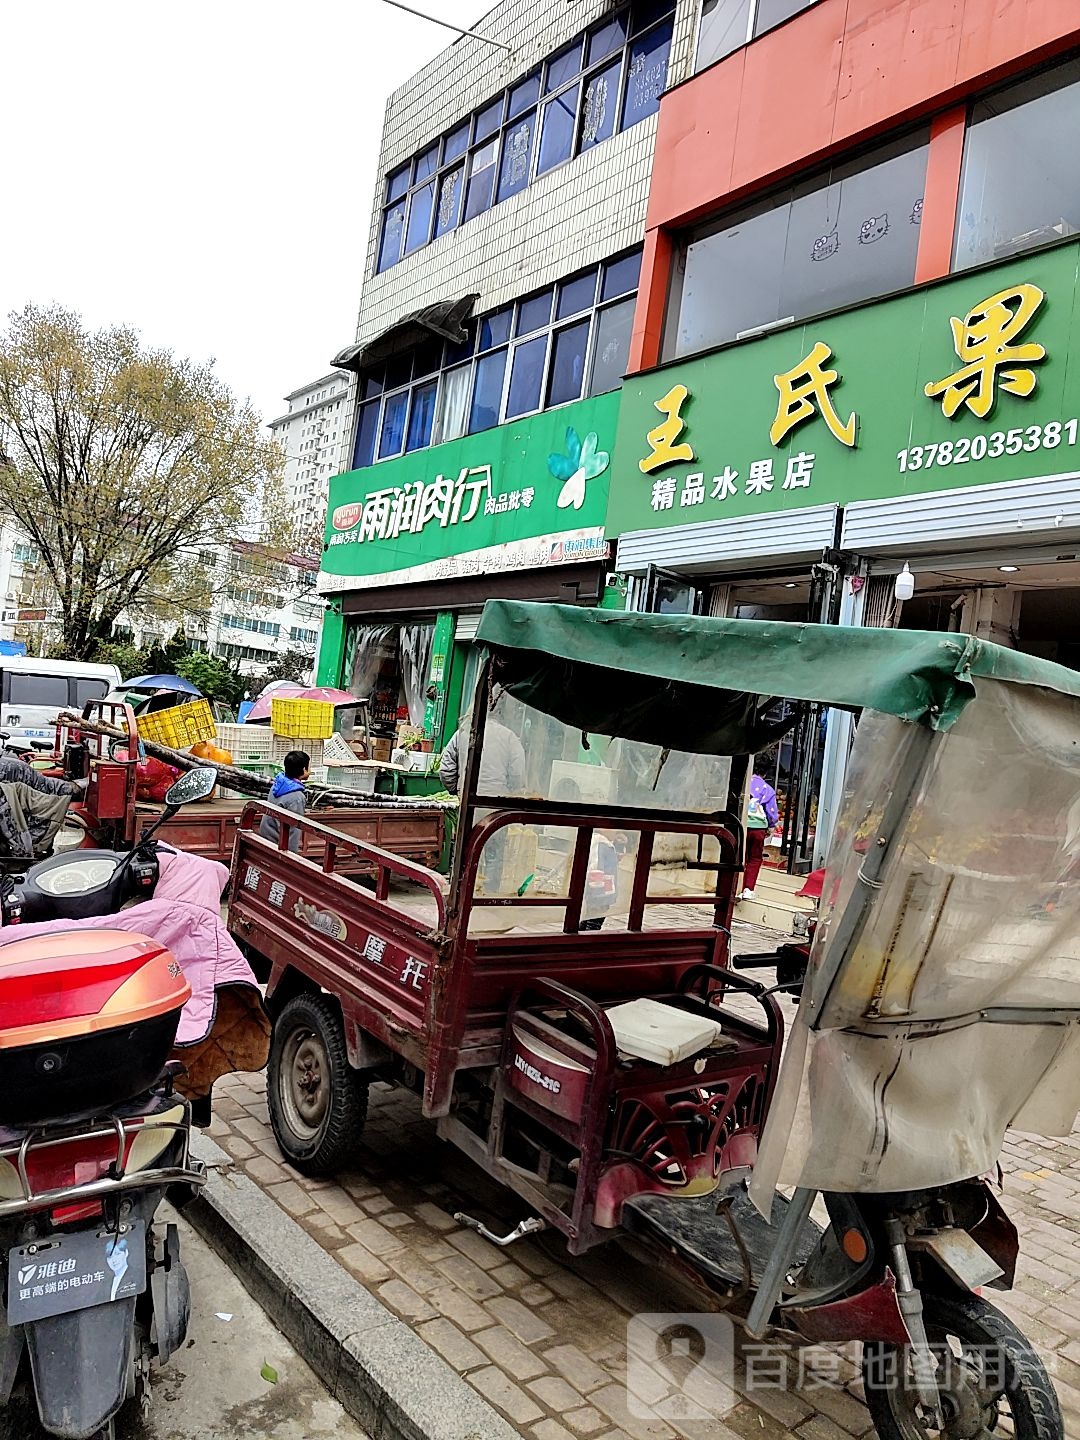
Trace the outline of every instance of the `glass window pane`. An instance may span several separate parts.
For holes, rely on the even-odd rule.
[[[668,20],[631,45],[621,125],[621,129],[627,129],[658,110],[660,96],[666,85],[668,61],[672,34],[672,22]]]
[[[412,374],[415,379],[423,379],[437,372],[441,368],[443,347],[441,341],[434,339],[418,346],[414,352]]]
[[[468,415],[468,404],[472,374],[472,366],[467,364],[445,372],[441,379],[439,399],[433,431],[432,443],[437,444],[458,438],[465,433]]]
[[[602,25],[589,36],[588,43],[586,64],[591,65],[609,55],[624,44],[626,39],[626,13],[624,12]]]
[[[687,247],[674,348],[677,355],[694,353],[735,338],[738,333],[776,320],[779,315],[779,294],[786,244],[789,203],[785,198],[763,212],[749,215],[719,232],[696,240]]]
[[[595,298],[596,284],[596,270],[560,285],[556,313],[556,319],[563,319],[591,308]]]
[[[399,200],[384,213],[382,233],[377,262],[377,269],[380,273],[400,260],[406,204],[405,200]]]
[[[382,426],[378,453],[380,459],[399,454],[403,448],[406,415],[408,404],[408,392],[404,391],[387,397],[384,403]]]
[[[406,442],[406,451],[411,452],[425,447],[431,443],[431,436],[437,396],[437,382],[432,381],[424,385],[419,386],[413,391]]]
[[[502,120],[504,97],[499,98],[477,113],[475,123],[474,143],[478,143],[489,138],[499,127]]]
[[[613,135],[617,108],[621,63],[621,58],[591,78],[587,84],[582,113],[580,149],[585,150]]]
[[[704,0],[695,59],[695,72],[699,72],[748,42],[751,7],[751,0]]]
[[[9,690],[8,703],[12,705],[65,707],[69,704],[68,677],[12,671],[9,675]]]
[[[442,159],[444,165],[461,157],[468,148],[471,120],[466,120],[447,135],[443,143],[443,154]]]
[[[365,376],[362,382],[362,399],[368,399],[380,395],[383,389],[383,374],[381,370]]]
[[[637,0],[631,5],[630,22],[630,36],[637,35],[662,19],[673,15],[675,8],[674,0]],[[806,4],[812,0],[805,0]]]
[[[528,184],[533,138],[537,113],[533,111],[524,117],[508,125],[503,134],[503,146],[497,197],[500,202],[523,190]]]
[[[464,167],[460,165],[454,169],[443,174],[440,182],[434,234],[436,238],[455,228],[460,220],[463,190]]]
[[[759,36],[774,28],[799,12],[808,8],[816,0],[758,0],[757,12],[754,23],[754,36]]]
[[[576,117],[580,84],[575,84],[547,103],[543,108],[541,135],[537,168],[537,175],[544,173],[571,157],[576,126]]]
[[[435,189],[433,181],[412,193],[409,210],[409,216],[404,248],[405,255],[426,244],[430,238]]]
[[[409,353],[392,356],[386,363],[385,372],[385,382],[387,390],[394,390],[408,383],[412,375],[412,359]]]
[[[514,351],[506,410],[506,416],[508,420],[536,410],[540,407],[544,368],[548,338],[546,334],[517,345]]]
[[[476,333],[470,325],[466,340],[460,343],[446,341],[444,364],[449,367],[463,360],[472,356],[476,348]]]
[[[388,203],[403,196],[409,187],[412,166],[411,161],[393,171],[388,177],[386,199]]]
[[[469,177],[466,193],[464,217],[466,221],[487,210],[491,204],[494,187],[498,141],[494,140],[473,151],[469,163]]]
[[[476,363],[474,388],[468,428],[470,434],[499,424],[506,357],[506,350],[498,350],[482,357]]]
[[[483,351],[505,343],[510,338],[511,322],[511,306],[481,319],[479,330],[479,349]]]
[[[377,400],[360,408],[353,458],[353,469],[365,468],[373,463],[380,407]]]
[[[588,393],[592,396],[620,388],[627,366],[631,333],[636,300],[628,299],[600,311],[596,318],[596,335]]]
[[[954,269],[959,269],[1005,257],[1080,231],[1080,149],[1063,138],[1076,135],[1080,117],[1080,61],[1073,61],[980,101],[974,106],[966,137],[958,209]]]
[[[550,93],[573,79],[581,70],[582,40],[579,38],[563,50],[550,57],[547,62],[544,84],[544,94]]]
[[[801,318],[913,285],[920,228],[911,218],[918,215],[925,182],[928,147],[907,139],[879,149],[873,156],[834,169],[831,175],[796,187],[791,206],[777,318],[790,315]]]
[[[519,302],[515,334],[520,336],[529,334],[550,324],[553,293],[550,288],[537,295]]]
[[[534,106],[539,97],[540,89],[539,74],[531,76],[510,90],[508,98],[507,113],[507,118],[512,120]]]
[[[554,333],[552,361],[548,389],[548,404],[552,406],[576,400],[581,397],[590,325],[590,319],[585,319]]]
[[[94,699],[103,699],[109,691],[108,681],[101,679],[74,677],[75,695],[75,705],[80,711],[87,702]]]
[[[439,146],[437,141],[435,144],[429,147],[416,158],[416,165],[414,181],[418,183],[432,175],[438,166]]]
[[[641,251],[637,251],[604,265],[600,297],[603,301],[636,291],[639,280],[641,260]]]

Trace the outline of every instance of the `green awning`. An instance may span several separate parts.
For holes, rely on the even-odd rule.
[[[776,698],[810,701],[848,710],[869,708],[939,729],[949,729],[976,695],[979,678],[1040,687],[1080,699],[1080,673],[964,634],[615,612],[571,606],[494,600],[486,603],[475,638],[495,652],[497,683],[519,699],[577,729],[596,734],[618,735],[697,753],[748,753],[767,743],[780,732],[764,715]]]

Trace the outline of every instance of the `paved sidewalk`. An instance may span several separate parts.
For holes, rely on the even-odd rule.
[[[641,1392],[627,1409],[627,1323],[638,1313],[698,1311],[701,1302],[692,1293],[612,1244],[571,1261],[556,1237],[543,1236],[500,1251],[453,1221],[453,1211],[464,1210],[504,1233],[528,1213],[526,1207],[435,1135],[434,1123],[422,1120],[418,1098],[382,1085],[374,1086],[360,1164],[335,1182],[306,1180],[282,1162],[267,1119],[263,1075],[223,1081],[212,1135],[252,1178],[341,1264],[413,1328],[529,1440],[670,1440],[683,1435],[709,1440],[841,1440],[873,1433],[857,1379],[857,1348],[842,1353],[784,1350],[785,1387],[748,1390],[745,1357],[737,1358],[733,1393],[716,1396],[721,1420],[682,1422],[648,1413],[665,1398],[654,1366],[629,1380]],[[1010,1136],[1003,1158],[1006,1207],[1021,1227],[1023,1247],[1017,1291],[993,1297],[1037,1344],[1053,1373],[1065,1414],[1066,1433],[1080,1436],[1080,1132],[1067,1144]],[[763,948],[758,936],[739,934],[740,950]]]

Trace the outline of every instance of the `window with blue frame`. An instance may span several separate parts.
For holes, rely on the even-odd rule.
[[[655,113],[665,86],[673,26],[674,0],[634,0],[547,58],[542,64],[387,177],[376,265],[378,272],[525,189],[533,180]]]
[[[618,388],[626,368],[640,266],[639,249],[572,276],[472,321],[465,343],[431,343],[361,375],[359,385],[361,400],[355,434],[353,469],[357,469],[547,409]]]

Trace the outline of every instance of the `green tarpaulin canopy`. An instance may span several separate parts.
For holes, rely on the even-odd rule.
[[[787,727],[765,717],[775,698],[810,701],[851,710],[867,707],[942,730],[951,727],[976,693],[979,678],[1040,687],[1080,699],[1080,673],[963,634],[630,613],[514,601],[488,601],[476,637],[496,654],[496,682],[522,701],[584,732],[621,736],[697,753],[735,754],[755,751]]]

